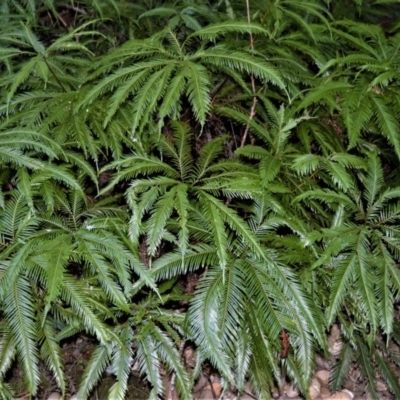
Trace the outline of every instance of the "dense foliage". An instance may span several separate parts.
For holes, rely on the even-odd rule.
[[[0,398],[13,398],[13,389],[7,380],[10,368],[21,367],[30,395],[38,392],[42,362],[52,372],[63,394],[67,387],[60,345],[83,331],[99,343],[80,385],[79,398],[87,398],[108,365],[116,379],[108,398],[124,399],[132,363],[136,363],[152,388],[151,399],[160,398],[164,390],[160,374],[160,365],[173,374],[182,399],[191,399],[191,389],[206,362],[220,372],[225,385],[242,392],[248,379],[259,397],[266,400],[286,375],[305,393],[315,368],[315,354],[326,354],[326,335],[333,323],[339,323],[343,333],[343,352],[333,372],[331,386],[339,388],[352,362],[357,362],[369,383],[370,398],[376,398],[375,376],[381,374],[396,397],[400,399],[400,386],[392,370],[400,361],[390,350],[390,341],[400,341],[395,309],[400,287],[400,177],[397,171],[400,157],[400,41],[399,6],[397,1],[327,0],[188,1],[60,0],[2,0],[0,12]],[[190,372],[182,363],[182,350],[188,342],[196,346],[196,364]],[[200,278],[194,293],[185,289],[185,282],[194,271]],[[282,334],[291,338],[289,352],[282,357]]]

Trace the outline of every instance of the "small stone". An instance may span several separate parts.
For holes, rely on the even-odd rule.
[[[340,339],[341,334],[341,330],[337,324],[334,324],[331,329],[330,336],[329,334],[328,341],[328,350],[330,354],[334,357],[338,356],[343,346],[343,344]]]
[[[278,391],[274,390],[272,393],[272,398],[275,399],[279,399],[280,397],[280,393]]]
[[[313,378],[310,385],[309,390],[309,397],[312,399],[310,400],[315,400],[320,394],[321,385],[318,379],[314,378]]]
[[[222,389],[219,376],[215,374],[211,374],[209,378],[210,378],[212,389],[216,396],[219,397],[222,391]],[[208,387],[210,387],[209,385]]]
[[[331,393],[328,387],[325,386],[321,387],[320,396],[321,397],[323,398],[321,399],[326,399],[330,397],[331,395]]]
[[[359,380],[361,376],[361,374],[360,370],[356,369],[351,369],[349,373],[348,372],[348,377],[347,377],[351,382],[358,383]]]
[[[235,394],[230,391],[226,391],[220,398],[222,400],[238,400],[238,398]],[[241,396],[241,400],[246,399],[246,395],[242,395],[244,396]]]
[[[78,400],[78,396],[76,394],[74,395],[69,399],[72,400]]]
[[[140,368],[139,362],[136,361],[133,365],[131,369],[132,372],[137,372],[141,369]]]
[[[51,393],[49,397],[48,396],[47,400],[61,400],[62,398],[62,397],[59,393],[55,392]]]
[[[285,393],[287,397],[292,398],[297,397],[299,395],[299,391],[292,385],[286,384],[284,388],[284,393]]]
[[[335,342],[330,346],[328,348],[329,353],[334,357],[338,356],[342,350],[343,344],[341,341],[336,341],[338,342]]]
[[[378,380],[376,383],[376,387],[378,392],[382,392],[387,391],[387,385],[382,381]]]
[[[351,398],[352,399],[353,399],[355,395],[354,394],[352,391],[345,389],[343,389],[342,392],[344,392],[348,394]]]
[[[219,397],[221,393],[222,390],[221,385],[219,381],[215,381],[213,382],[212,383],[212,387],[215,394]]]
[[[354,396],[353,393],[347,390],[342,390],[344,391],[337,392],[332,395],[325,400],[352,400]]]
[[[330,363],[325,359],[320,356],[318,356],[316,357],[316,361],[317,367],[318,367],[325,370],[329,370],[330,368]]]
[[[201,393],[199,397],[196,397],[196,400],[207,400],[214,399],[214,395],[211,389],[207,389],[206,387]]]
[[[317,374],[316,372],[315,376],[322,384],[326,385],[329,383],[329,379],[330,373],[328,370],[319,370],[321,371],[317,371]]]

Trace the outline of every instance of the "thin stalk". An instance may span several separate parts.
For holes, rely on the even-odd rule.
[[[54,72],[47,61],[45,57],[42,57],[45,63],[49,69],[50,73],[52,74],[56,81],[64,92],[67,93],[67,91]]]
[[[241,142],[240,147],[244,147],[248,135],[250,126],[250,122],[254,117],[256,114],[256,110],[255,110],[258,100],[256,96],[253,97],[252,105],[250,111],[249,117],[249,121],[246,126]],[[251,18],[249,0],[246,0],[246,4],[247,20],[250,25],[251,22]],[[255,81],[253,74],[251,74],[250,79],[251,79],[251,83],[252,91],[255,96],[256,92]],[[250,33],[250,49],[254,51],[254,38],[252,33],[250,29],[249,35]]]

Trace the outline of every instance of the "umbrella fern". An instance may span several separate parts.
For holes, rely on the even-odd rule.
[[[369,384],[370,395],[376,398],[375,374],[378,370],[397,397],[400,392],[392,367],[400,362],[389,346],[392,340],[399,341],[394,307],[400,290],[398,225],[400,192],[397,170],[400,151],[398,116],[399,12],[396,2],[292,0],[234,1],[153,1],[85,0],[78,2],[50,0],[43,2],[3,0],[0,9],[0,398],[12,398],[13,391],[6,378],[13,367],[22,369],[28,393],[40,396],[41,365],[47,366],[64,396],[69,390],[59,342],[85,331],[97,344],[79,387],[79,398],[88,398],[106,369],[116,378],[108,397],[112,399],[124,399],[132,363],[138,363],[141,376],[151,384],[151,399],[165,395],[161,369],[172,375],[180,397],[190,400],[192,387],[207,362],[221,374],[225,387],[241,393],[249,380],[257,397],[270,399],[272,390],[283,383],[283,373],[306,393],[315,367],[315,354],[325,352],[325,333],[333,323],[340,323],[344,334],[342,358],[332,370],[332,388],[339,389],[351,363],[356,362]],[[197,348],[194,369],[185,367],[181,354],[188,342]],[[182,283],[192,271],[200,277],[194,293],[184,293]]]

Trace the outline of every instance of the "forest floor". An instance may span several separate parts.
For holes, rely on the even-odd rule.
[[[332,357],[329,361],[321,357],[317,357],[317,367],[315,375],[310,387],[310,399],[315,400],[369,400],[366,394],[366,383],[361,377],[360,371],[355,367],[350,369],[342,390],[333,394],[329,388],[329,378],[332,362],[340,350],[340,331],[335,325],[328,339],[329,351]],[[62,349],[65,362],[69,391],[64,400],[79,400],[75,395],[85,368],[96,345],[90,338],[82,336],[75,340],[64,344]],[[256,399],[251,390],[251,386],[247,385],[245,393],[240,396],[230,391],[222,392],[219,375],[209,369],[205,368],[194,389],[193,396],[195,400],[252,400]],[[133,365],[126,400],[147,400],[150,391],[148,386],[140,378],[137,370],[137,366]],[[38,394],[34,400],[60,400],[62,396],[57,393],[57,385],[53,377],[42,367],[42,383]],[[107,400],[109,390],[115,381],[112,376],[105,373],[100,384],[93,392],[90,400]],[[275,400],[300,400],[304,399],[294,387],[287,383],[280,390],[275,392],[273,396]],[[19,400],[29,400],[29,395],[24,389],[23,377],[20,371],[14,369],[11,382],[18,392],[15,398]],[[164,371],[164,382],[166,389],[166,395],[165,400],[181,400],[171,385],[173,379]],[[397,400],[390,393],[385,383],[378,379],[377,386],[379,400]],[[188,348],[184,355],[186,364],[190,365],[194,353],[194,349]]]

